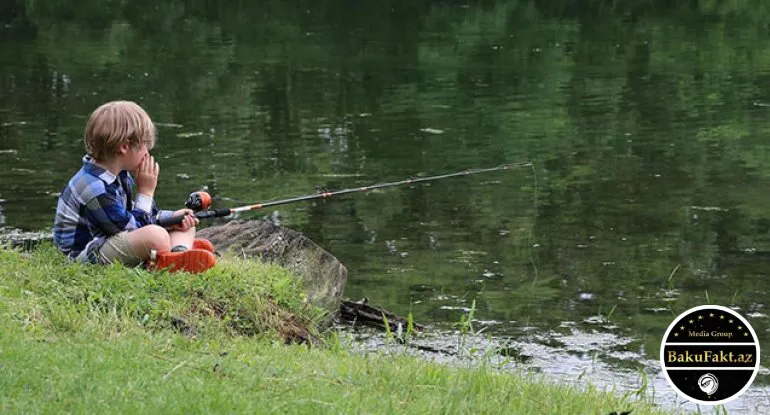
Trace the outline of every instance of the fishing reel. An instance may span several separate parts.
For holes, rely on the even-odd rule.
[[[210,210],[211,202],[212,198],[206,191],[198,191],[190,194],[185,203],[185,207],[194,211],[197,219],[203,219],[229,216],[232,212],[230,208],[224,208]],[[161,218],[156,223],[164,228],[182,223],[186,215],[173,215],[173,216]]]
[[[203,191],[198,191],[190,194],[185,203],[184,206],[196,212],[209,209],[211,205],[211,196],[207,192]]]

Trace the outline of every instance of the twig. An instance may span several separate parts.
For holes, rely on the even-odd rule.
[[[185,365],[189,362],[189,359],[178,364],[168,372],[161,378],[161,380],[165,380],[167,378],[174,372],[178,369]]]
[[[679,268],[681,264],[677,264],[677,265],[672,271],[670,275],[667,280],[667,282],[670,282],[673,277],[675,273]]]

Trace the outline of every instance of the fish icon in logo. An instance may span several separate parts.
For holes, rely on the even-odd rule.
[[[718,380],[716,376],[710,373],[703,374],[698,380],[698,385],[703,392],[710,396],[711,395],[716,392],[719,386]]]

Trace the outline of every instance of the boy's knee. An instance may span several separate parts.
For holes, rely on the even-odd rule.
[[[162,227],[155,225],[148,225],[136,231],[140,237],[138,238],[137,243],[148,252],[152,249],[160,252],[164,252],[170,250],[170,240],[168,232]]]
[[[153,243],[155,247],[154,249],[161,251],[168,250],[170,246],[170,239],[169,234],[167,230],[157,225],[148,225],[147,227],[150,234],[150,238]]]

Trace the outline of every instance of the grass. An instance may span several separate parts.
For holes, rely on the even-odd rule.
[[[49,245],[39,248],[33,255],[0,249],[0,268],[5,277],[0,284],[0,314],[34,331],[41,330],[76,332],[87,330],[119,333],[126,330],[139,329],[155,332],[167,329],[182,331],[191,336],[282,334],[286,340],[296,340],[292,335],[314,335],[310,331],[320,316],[320,311],[305,305],[296,282],[287,271],[280,268],[236,259],[226,260],[204,275],[173,274],[126,268],[119,265],[105,267],[70,263]]]
[[[283,269],[225,257],[216,268],[202,275],[153,273],[116,266],[100,267],[69,263],[50,247],[42,247],[30,255],[0,248],[0,413],[72,412],[77,413],[508,413],[606,414],[631,410],[637,415],[666,413],[645,402],[633,401],[633,392],[622,396],[593,389],[589,384],[582,388],[546,382],[543,378],[519,373],[502,373],[489,366],[456,368],[401,355],[394,356],[383,353],[354,354],[345,349],[332,333],[324,335],[313,327],[322,317],[318,310],[304,304],[299,287]],[[298,333],[317,340],[314,345],[286,344],[288,340],[302,340]]]

